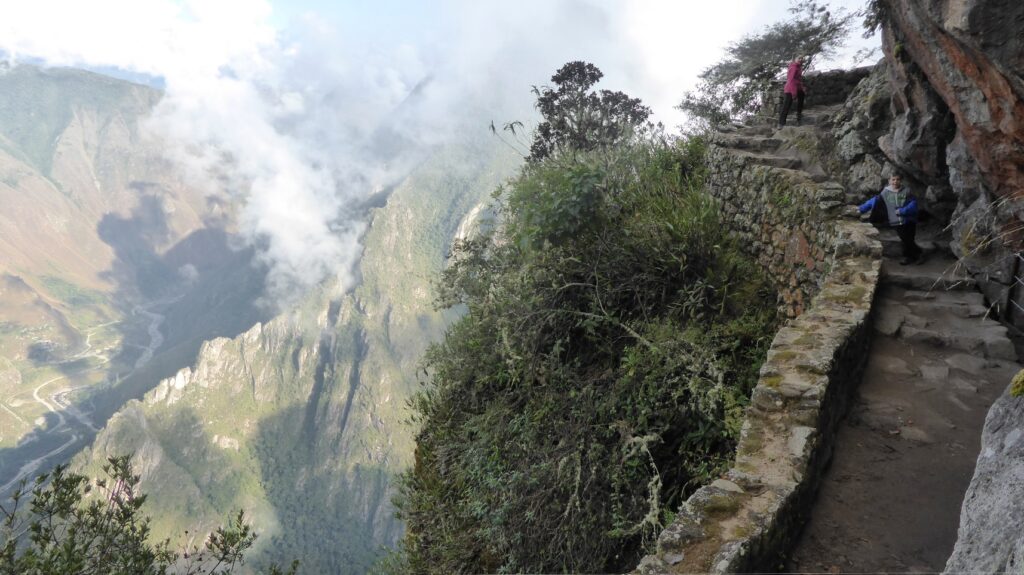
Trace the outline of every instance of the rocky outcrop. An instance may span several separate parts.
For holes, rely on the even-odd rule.
[[[943,222],[950,221],[953,236],[952,249],[979,282],[996,311],[1019,326],[1024,325],[1024,290],[1018,289],[1019,265],[1016,254],[1024,249],[1024,82],[1024,35],[1024,3],[1012,1],[950,0],[882,0],[879,4],[886,25],[883,31],[883,44],[893,89],[894,122],[881,147],[891,161],[923,185],[926,195]]]
[[[1020,573],[1024,566],[1024,516],[1021,512],[1021,503],[1024,499],[1024,397],[1013,397],[1008,390],[991,408],[986,421],[980,454],[974,476],[964,500],[957,543],[945,569],[946,573],[986,572],[993,573]]]
[[[1011,1],[951,0],[885,0],[891,25],[886,28],[884,45],[888,59],[900,63],[892,69],[898,74],[922,77],[953,116],[957,129],[988,188],[999,198],[1017,198],[1024,189],[1024,81],[1020,78],[1024,70],[1024,3]],[[925,100],[914,100],[914,112],[919,116],[938,123],[943,122],[942,111]]]
[[[832,144],[829,149],[821,150],[827,162],[837,164],[839,169],[835,170],[841,177],[847,191],[849,203],[858,203],[880,190],[892,166],[886,168],[888,161],[879,144],[880,140],[887,135],[892,122],[891,101],[893,96],[888,77],[888,67],[883,59],[853,90],[848,98],[832,120],[833,127],[831,131]]]

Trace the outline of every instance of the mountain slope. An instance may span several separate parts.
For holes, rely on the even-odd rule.
[[[178,536],[186,530],[203,533],[238,506],[248,510],[262,535],[250,564],[300,559],[307,573],[363,573],[381,552],[381,545],[393,545],[402,532],[390,506],[391,478],[410,463],[413,444],[405,403],[415,384],[416,363],[429,342],[440,338],[449,318],[433,310],[430,280],[440,270],[452,238],[466,225],[465,218],[514,167],[518,158],[487,140],[436,151],[392,192],[385,206],[374,211],[358,273],[360,284],[348,293],[331,283],[311,293],[298,308],[256,326],[234,339],[220,338],[204,344],[194,368],[185,369],[115,415],[78,463],[94,471],[108,455],[133,451],[149,502],[149,512],[157,517],[157,536]]]
[[[154,387],[159,379],[191,363],[201,342],[214,336],[239,334],[266,315],[251,303],[262,290],[263,270],[253,266],[253,250],[234,249],[230,202],[189,185],[179,168],[164,156],[166,143],[146,128],[147,119],[162,95],[158,90],[87,72],[20,65],[0,72],[0,265],[0,493],[33,471],[70,457],[123,402]]]

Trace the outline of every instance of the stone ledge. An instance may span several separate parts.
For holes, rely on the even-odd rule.
[[[767,572],[776,570],[781,556],[791,548],[807,516],[823,470],[830,457],[836,427],[861,376],[869,343],[871,310],[881,268],[882,248],[875,228],[863,222],[841,219],[837,211],[812,208],[788,221],[772,202],[771,192],[782,183],[791,191],[812,200],[832,191],[778,168],[747,165],[745,158],[735,159],[726,148],[711,149],[716,175],[737,174],[718,181],[710,192],[719,198],[765,199],[764,209],[754,210],[757,221],[743,215],[749,211],[724,209],[726,221],[781,288],[798,294],[815,293],[807,310],[788,308],[794,317],[776,333],[752,395],[732,468],[720,479],[697,490],[680,508],[675,521],[664,529],[658,539],[656,552],[644,558],[635,570],[636,574]],[[812,247],[822,252],[803,273],[784,276],[788,259],[771,248],[773,234],[807,233],[810,227],[815,233]]]

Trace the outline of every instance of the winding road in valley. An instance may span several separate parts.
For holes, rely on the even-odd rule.
[[[72,373],[54,377],[36,386],[32,393],[33,400],[43,406],[47,413],[56,417],[56,425],[44,432],[49,436],[69,434],[68,440],[21,465],[17,473],[0,487],[0,494],[5,494],[22,480],[36,473],[44,462],[66,451],[83,439],[99,431],[88,416],[71,403],[68,396],[71,392],[86,386],[64,387],[46,393],[45,389],[52,384],[67,379],[69,375],[79,375],[99,370],[110,361],[110,357],[102,353],[92,352],[91,337],[96,330],[118,322],[111,322],[91,328],[86,334],[85,349],[62,363],[68,363],[91,357],[100,358],[99,364]],[[177,301],[182,296],[172,297],[133,307],[132,315],[147,317],[149,321],[147,328],[149,339],[148,345],[138,345],[143,351],[131,370],[120,377],[127,377],[150,361],[165,339],[160,327],[166,316],[151,310]],[[20,421],[31,428],[31,424],[10,407],[10,400],[19,394],[10,396],[0,405]],[[65,416],[66,412],[80,428],[72,425]],[[45,431],[37,427],[31,434],[39,435]],[[26,440],[32,443],[36,438]]]

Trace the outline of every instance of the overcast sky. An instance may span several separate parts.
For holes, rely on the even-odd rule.
[[[683,120],[674,108],[701,70],[719,59],[726,44],[787,16],[788,0],[217,0],[0,0],[0,49],[13,61],[28,58],[50,64],[121,70],[158,77],[167,92],[147,128],[169,142],[168,152],[198,177],[223,168],[223,158],[232,157],[230,191],[242,199],[241,227],[271,267],[271,296],[285,298],[333,274],[348,282],[347,272],[358,256],[362,223],[349,212],[359,200],[400,178],[422,151],[471,130],[486,130],[489,121],[529,120],[532,85],[545,84],[560,65],[571,60],[590,60],[607,74],[600,87],[624,91],[651,106],[656,118],[672,128]],[[839,64],[848,64],[851,54],[867,42],[856,36]],[[865,0],[833,0],[832,5],[858,10]],[[400,134],[402,143],[381,142],[381,133]],[[202,185],[225,187],[222,178],[208,178]]]

